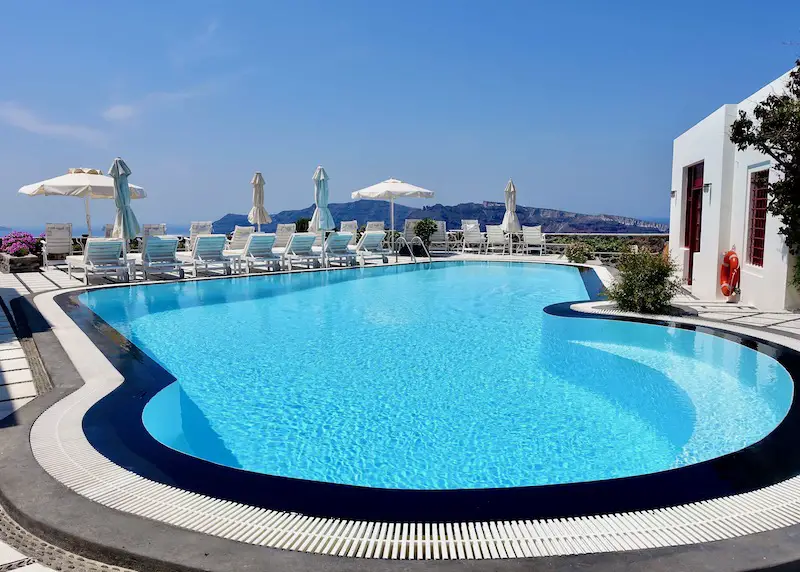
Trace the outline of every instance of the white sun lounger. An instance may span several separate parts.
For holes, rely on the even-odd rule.
[[[54,261],[51,257],[58,256],[67,256],[72,255],[72,227],[71,223],[47,223],[45,231],[45,239],[43,243],[43,262],[46,269],[49,265],[54,265],[64,262],[60,259]]]
[[[212,268],[222,268],[226,274],[231,274],[231,258],[225,255],[223,251],[227,240],[226,234],[203,234],[197,236],[191,252],[182,252],[177,255],[187,270],[191,270],[192,274],[197,278],[198,266],[207,271]]]
[[[105,224],[104,227],[104,237],[107,238],[112,238],[114,224]]]
[[[474,247],[479,254],[486,244],[486,240],[481,232],[478,220],[462,220],[462,231],[463,235],[462,242],[462,253],[466,252],[468,248]]]
[[[213,225],[212,221],[192,221],[190,225],[190,233],[188,241],[185,246],[186,251],[191,251],[193,247],[196,237],[200,235],[211,235],[213,230]]]
[[[522,226],[522,239],[518,248],[518,251],[524,254],[528,254],[533,250],[538,250],[540,255],[546,254],[546,242],[541,225],[536,226]]]
[[[501,254],[505,254],[508,244],[508,239],[503,230],[501,225],[486,225],[486,240],[485,251],[488,255],[490,248],[494,254],[499,247],[501,250]]]
[[[290,238],[296,231],[296,223],[288,223],[286,224],[278,224],[276,228],[276,240],[273,249],[279,253],[283,253]]]
[[[383,247],[383,242],[386,235],[385,231],[367,231],[362,236],[355,248],[355,253],[359,262],[363,265],[368,260],[373,260],[378,259],[387,264],[390,251]]]
[[[152,236],[162,236],[166,235],[166,223],[159,223],[155,224],[142,224],[141,236],[137,238],[137,246],[142,253],[143,251],[143,244],[147,237]]]
[[[244,247],[248,240],[250,235],[254,233],[256,227],[250,226],[239,226],[235,226],[233,234],[226,248],[229,251],[243,251]]]
[[[325,258],[326,262],[336,262],[345,265],[355,265],[357,258],[356,253],[348,247],[352,238],[352,233],[346,232],[334,232],[327,237],[325,245]]]
[[[155,224],[142,224],[142,237],[144,238],[150,236],[162,236],[166,235],[166,230],[167,226],[166,223],[159,223]]]
[[[240,271],[239,262],[245,246],[249,238],[255,231],[255,227],[249,226],[240,226],[236,225],[231,238],[226,244],[224,255],[234,261],[234,271],[238,272]]]
[[[282,265],[289,270],[292,270],[293,263],[298,262],[304,263],[310,268],[313,266],[319,266],[321,258],[321,252],[313,250],[313,245],[317,234],[309,232],[303,233],[293,233],[290,237],[284,251],[281,256]]]
[[[245,272],[249,274],[252,269],[262,264],[268,270],[276,270],[280,268],[281,257],[272,251],[276,238],[275,233],[252,233],[248,238],[244,248],[241,254],[236,260],[240,272],[243,265]]]
[[[351,221],[342,221],[340,224],[340,232],[346,232],[351,233],[350,245],[355,245],[357,241],[358,225],[358,220],[353,220]]]
[[[83,255],[70,255],[66,257],[68,275],[71,279],[73,268],[83,268],[85,284],[89,285],[89,274],[106,275],[112,274],[125,281],[129,280],[130,274],[130,268],[128,260],[123,256],[123,239],[88,238]]]
[[[417,236],[415,232],[416,226],[422,219],[405,219],[404,224],[403,237],[409,246],[416,242],[422,243],[421,239]]]
[[[431,241],[429,247],[429,252],[438,251],[448,251],[448,240],[445,221],[435,221],[437,226],[436,231],[431,236]]]
[[[129,255],[129,260],[133,260],[134,268],[134,279],[140,266],[146,280],[150,279],[151,274],[155,272],[178,272],[179,279],[184,277],[183,262],[177,257],[177,251],[179,240],[177,236],[159,235],[146,235],[143,239],[142,253]]]
[[[365,226],[365,232],[386,232],[384,239],[386,243],[385,246],[389,246],[389,234],[386,230],[384,221],[368,221]]]

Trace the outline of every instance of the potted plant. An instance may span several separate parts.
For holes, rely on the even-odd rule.
[[[8,273],[25,272],[34,272],[38,270],[42,263],[41,257],[42,243],[41,237],[37,238],[30,233],[18,231],[13,231],[0,239],[0,272]]]
[[[433,220],[429,218],[425,218],[416,223],[414,230],[416,236],[419,237],[425,246],[425,247],[429,252],[432,237],[437,229],[437,223]],[[425,253],[415,243],[414,248],[415,255],[422,255]]]

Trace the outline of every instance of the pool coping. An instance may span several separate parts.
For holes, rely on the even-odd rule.
[[[83,417],[82,429],[90,444],[107,459],[147,479],[187,491],[245,505],[312,516],[362,521],[435,522],[538,520],[657,509],[743,493],[774,484],[784,477],[800,474],[800,455],[790,455],[784,450],[795,432],[800,432],[800,410],[794,408],[778,427],[756,444],[710,460],[667,471],[605,480],[551,485],[496,488],[440,490],[383,489],[315,481],[256,473],[223,465],[182,453],[162,444],[147,431],[142,420],[143,409],[153,396],[176,380],[173,376],[78,300],[87,289],[77,289],[54,297],[57,302],[126,380],[92,405]],[[774,346],[765,347],[749,339],[734,339],[738,343],[771,356],[800,377],[800,354]],[[593,270],[581,268],[581,275],[590,300],[599,301],[602,284]],[[566,302],[544,308],[545,313],[563,317],[576,317]],[[772,465],[754,473],[750,468],[771,459]],[[393,270],[403,272],[423,270],[415,265]],[[352,272],[352,280],[361,275]]]
[[[546,521],[512,520],[457,524],[431,523],[427,526],[415,523],[394,524],[315,517],[293,513],[281,514],[261,508],[227,503],[225,509],[216,514],[207,508],[202,511],[214,521],[195,528],[224,537],[266,545],[331,553],[394,558],[412,558],[440,556],[490,558],[595,552],[649,548],[731,537],[797,522],[797,482],[790,496],[779,503],[778,514],[762,515],[769,507],[761,501],[774,501],[776,491],[745,493],[755,495],[762,508],[757,511],[737,508],[727,519],[721,517],[717,507],[697,503],[661,514],[657,511],[578,519],[569,518]],[[49,473],[60,476],[67,486],[106,505],[152,518],[157,517],[177,525],[192,528],[192,521],[203,521],[203,514],[198,514],[197,503],[203,504],[208,498],[163,485],[153,484],[110,463],[90,447],[77,431],[86,399],[67,398],[52,408],[61,411],[65,434],[54,442],[44,433],[46,414],[35,424],[30,436],[34,453]],[[64,292],[50,293],[36,296],[36,303],[51,322],[54,331],[70,357],[74,354],[83,358],[75,363],[91,391],[85,392],[90,400],[121,381],[121,376],[106,360],[86,359],[85,351],[92,353],[78,327],[63,314],[56,316],[53,298]],[[104,475],[101,480],[89,478],[72,463],[65,472],[56,460],[65,453],[84,460],[90,469]],[[196,504],[182,512],[180,505],[165,501],[168,497]],[[121,488],[140,487],[132,500]],[[380,546],[380,554],[376,554],[370,544]],[[736,504],[736,499],[731,497],[725,502]]]

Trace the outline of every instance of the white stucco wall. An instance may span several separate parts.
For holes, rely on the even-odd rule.
[[[694,164],[704,161],[704,184],[711,184],[710,192],[703,192],[703,204],[700,251],[694,254],[692,294],[703,300],[724,299],[719,287],[719,269],[722,253],[733,247],[738,251],[742,263],[741,284],[741,301],[765,310],[772,310],[797,307],[800,300],[795,288],[787,285],[790,266],[788,251],[778,231],[780,221],[768,214],[765,241],[764,266],[758,267],[746,264],[749,214],[750,173],[770,166],[769,157],[752,150],[738,151],[729,139],[731,123],[738,117],[739,109],[750,113],[755,105],[770,93],[782,91],[788,78],[788,73],[738,104],[723,106],[676,139],[673,146],[672,190],[676,192],[671,201],[670,226],[670,243],[672,255],[678,261],[683,278],[687,275],[688,249],[684,248],[686,168]],[[776,173],[772,171],[770,176],[773,181]]]
[[[694,263],[692,293],[701,299],[715,299],[718,288],[718,270],[721,250],[728,241],[730,213],[730,173],[735,149],[726,136],[736,115],[736,105],[724,105],[674,141],[673,152],[672,189],[678,192],[671,200],[670,241],[672,256],[677,258],[684,278],[688,275],[688,248],[684,247],[686,187],[687,167],[700,162],[704,162],[704,184],[711,184],[710,190],[703,193],[701,238],[699,252],[694,253]]]

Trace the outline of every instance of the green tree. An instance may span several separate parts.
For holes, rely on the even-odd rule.
[[[730,139],[741,150],[752,148],[769,156],[772,160],[771,168],[779,174],[768,185],[768,210],[781,221],[779,233],[783,235],[789,251],[794,256],[800,255],[800,60],[796,60],[796,68],[791,72],[784,92],[771,94],[757,104],[751,115],[743,111],[739,111],[739,117],[732,125]],[[793,283],[800,287],[800,264],[795,264]]]

